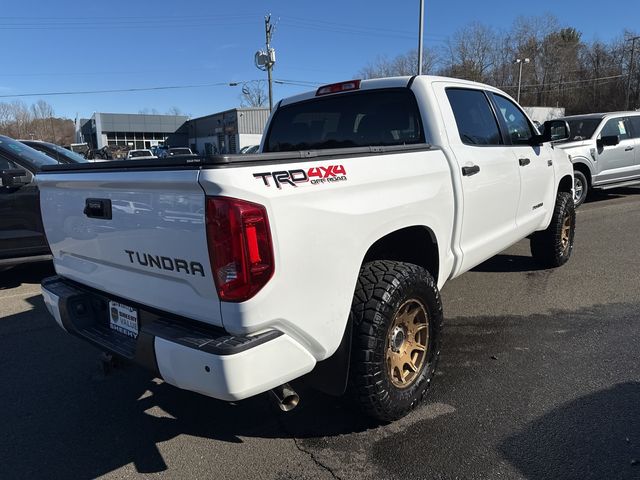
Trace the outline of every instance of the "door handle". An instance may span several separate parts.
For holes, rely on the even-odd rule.
[[[462,167],[462,174],[465,176],[471,176],[476,174],[480,172],[480,168],[477,164],[472,166],[466,166]]]
[[[520,158],[519,161],[520,166],[525,166],[531,163],[529,158]]]
[[[629,146],[625,148],[625,151],[631,151],[635,148],[633,146]]]

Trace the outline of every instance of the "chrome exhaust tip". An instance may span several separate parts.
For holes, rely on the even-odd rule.
[[[270,397],[283,412],[288,412],[294,409],[299,403],[300,399],[298,395],[289,384],[286,383],[270,390]]]

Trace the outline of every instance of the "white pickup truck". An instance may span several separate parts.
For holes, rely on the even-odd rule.
[[[174,386],[232,402],[271,390],[284,410],[294,407],[299,398],[288,382],[301,378],[318,389],[338,395],[348,390],[366,413],[382,421],[399,418],[420,401],[433,377],[439,353],[443,316],[439,291],[443,284],[529,235],[533,257],[547,268],[564,264],[572,253],[575,223],[572,166],[565,153],[554,148],[509,96],[490,86],[448,78],[420,76],[337,83],[280,101],[269,119],[259,154],[219,156],[203,159],[177,158],[49,167],[38,176],[44,225],[58,275],[42,282],[46,306],[62,328],[108,352],[137,361]],[[143,216],[112,208],[115,201],[138,202],[150,206]],[[569,134],[565,121],[551,121],[544,127],[556,140]]]

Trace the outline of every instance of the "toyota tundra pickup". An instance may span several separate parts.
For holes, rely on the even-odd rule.
[[[572,254],[575,224],[572,165],[566,154],[541,135],[521,108],[507,94],[490,86],[450,78],[420,76],[342,82],[279,101],[268,122],[259,154],[129,161],[47,167],[38,177],[44,223],[57,274],[41,284],[46,305],[60,327],[107,352],[138,362],[172,385],[231,402],[271,390],[286,411],[299,400],[289,382],[300,378],[321,391],[339,395],[347,391],[366,413],[384,422],[399,418],[420,402],[433,378],[442,338],[443,314],[439,291],[446,282],[529,236],[533,258],[547,268],[563,265]],[[544,129],[557,140],[570,135],[565,121],[550,121]],[[123,201],[148,205],[143,215],[113,207]]]

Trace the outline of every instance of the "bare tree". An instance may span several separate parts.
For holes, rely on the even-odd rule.
[[[139,110],[138,112],[139,114],[150,115],[158,115],[159,113],[158,109],[145,107],[145,108]]]
[[[0,102],[0,134],[19,139],[35,138],[59,144],[69,144],[74,140],[75,128],[72,120],[64,118],[55,118],[53,107],[44,100],[40,100],[30,106],[21,101],[17,100],[9,103]]]
[[[268,103],[268,96],[265,90],[265,82],[261,80],[259,81],[249,82],[242,84],[242,92],[240,96],[240,102],[242,107],[265,107]]]
[[[427,72],[479,81],[497,86],[512,95],[516,96],[519,70],[514,60],[527,58],[531,61],[522,67],[522,100],[523,105],[550,106],[564,106],[568,114],[618,110],[625,107],[627,87],[631,87],[632,106],[640,106],[640,54],[636,55],[631,66],[631,43],[627,40],[637,34],[630,31],[623,31],[620,37],[609,42],[585,42],[580,31],[569,25],[563,25],[552,15],[519,17],[508,31],[497,31],[483,24],[474,22],[455,32],[436,56],[429,52]],[[379,57],[364,67],[359,74],[365,78],[413,74],[417,71],[414,51],[393,58]],[[630,71],[634,77],[629,79]]]
[[[418,55],[417,50],[412,50],[404,54],[399,55],[391,59],[385,56],[378,56],[376,60],[361,69],[358,73],[359,76],[366,79],[394,76],[401,76],[416,75],[418,68]],[[437,67],[438,58],[433,50],[426,48],[423,52],[423,72],[426,74],[433,73]]]
[[[10,130],[14,138],[29,138],[29,135],[35,132],[31,132],[32,116],[29,108],[22,100],[14,100],[10,105],[11,111],[13,118],[13,123]]]
[[[496,52],[500,43],[499,35],[493,29],[475,21],[463,29],[457,31],[447,43],[445,50],[445,59],[444,73],[452,76],[480,82],[488,81],[492,70],[496,65]]]
[[[179,107],[175,106],[171,106],[166,113],[168,115],[177,115],[175,116],[183,115],[182,111]]]
[[[33,133],[36,138],[49,140],[51,141],[55,141],[55,131],[52,120],[54,117],[54,111],[52,106],[44,100],[40,99],[36,103],[31,105],[30,109],[32,120],[31,128],[32,132],[29,132],[29,135]]]

